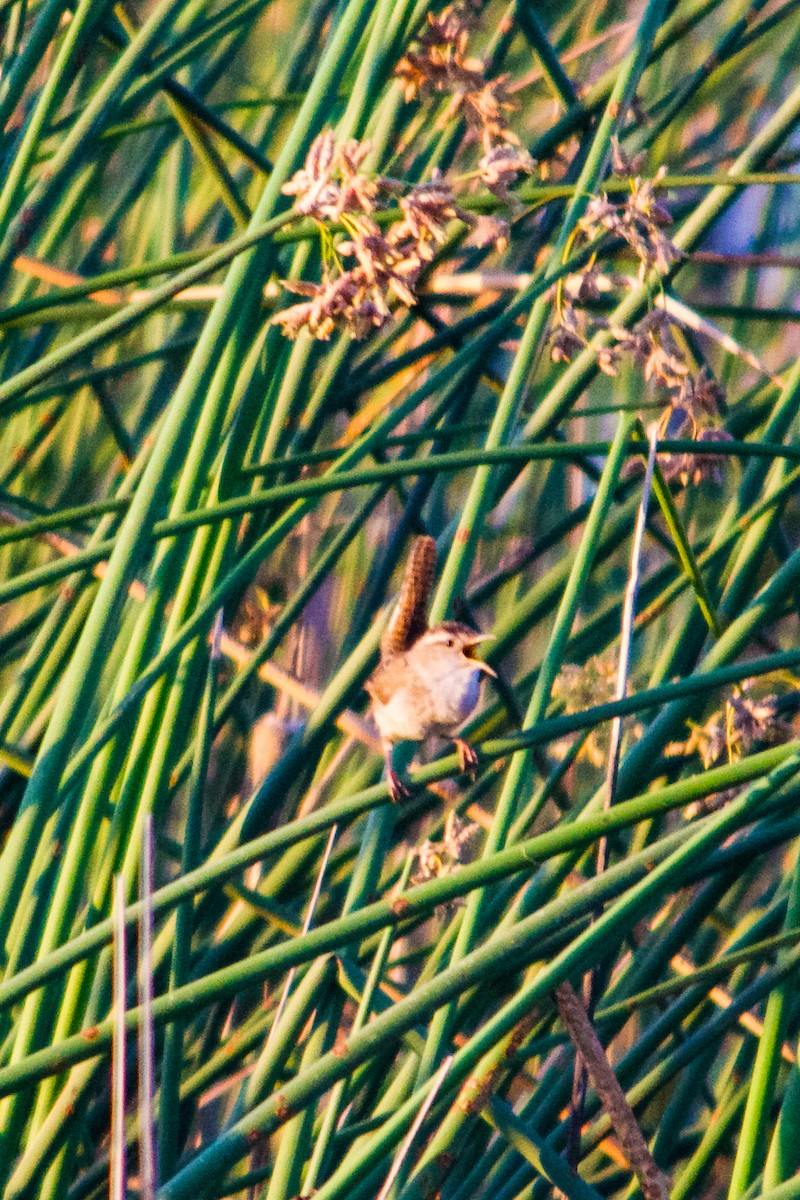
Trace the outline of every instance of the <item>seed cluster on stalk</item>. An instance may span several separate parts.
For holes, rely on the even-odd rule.
[[[446,7],[438,14],[428,13],[426,27],[418,39],[416,49],[407,52],[397,65],[395,73],[404,85],[404,97],[407,102],[426,95],[437,94],[451,97],[447,118],[462,112],[469,127],[480,137],[486,155],[499,144],[519,145],[519,139],[508,126],[505,114],[515,111],[517,104],[507,92],[507,75],[489,79],[486,75],[486,63],[480,58],[467,56],[469,39],[477,24],[479,10],[467,3],[456,3]]]
[[[410,307],[417,303],[417,286],[422,270],[434,260],[437,249],[446,242],[448,224],[456,217],[472,227],[472,244],[505,246],[508,230],[507,222],[495,217],[475,217],[459,208],[450,183],[436,170],[428,181],[409,186],[392,179],[366,176],[360,169],[371,150],[370,143],[349,139],[337,147],[333,133],[328,129],[314,140],[304,165],[283,188],[284,193],[295,197],[295,211],[316,220],[324,229],[330,225],[344,228],[349,236],[335,242],[331,239],[333,261],[326,265],[321,283],[285,280],[284,288],[307,299],[278,312],[271,320],[291,339],[305,329],[316,339],[328,340],[336,329],[345,329],[357,340],[382,327],[392,316],[391,300]],[[385,231],[374,217],[394,199],[400,216]],[[353,266],[343,265],[349,259],[356,260]]]
[[[403,83],[406,102],[433,94],[449,96],[445,122],[462,113],[470,133],[480,141],[484,153],[477,166],[476,178],[495,194],[507,202],[513,202],[509,187],[534,170],[535,163],[529,153],[521,147],[519,138],[508,125],[507,115],[518,107],[506,89],[507,77],[486,78],[486,62],[476,57],[466,57],[468,42],[477,20],[477,10],[466,3],[449,5],[440,14],[428,14],[428,25],[420,37],[416,50],[408,52],[398,63],[395,74]]]
[[[697,754],[707,769],[738,761],[757,751],[788,742],[797,736],[797,717],[800,710],[800,692],[792,689],[783,693],[753,694],[752,689],[763,685],[763,681],[745,679],[704,724],[689,722],[690,734],[686,741],[672,744],[667,749],[667,754],[685,756]],[[738,796],[744,784],[720,791],[690,803],[683,812],[688,820],[717,810]]]
[[[562,704],[566,714],[582,712],[589,708],[612,701],[616,693],[617,662],[612,656],[595,655],[590,657],[582,664],[564,663],[553,685],[553,696]],[[607,762],[610,738],[610,728],[607,723],[589,730],[577,755],[577,759],[586,761],[596,768],[602,769]],[[628,739],[637,739],[641,733],[641,724],[630,718],[624,722]],[[569,750],[569,738],[558,744],[558,752],[563,756]]]
[[[745,679],[702,726],[690,720],[690,736],[685,740],[668,746],[667,755],[698,755],[705,769],[735,762],[759,750],[789,742],[796,736],[796,720],[800,711],[800,691],[792,690],[754,696],[753,689],[762,685],[763,680]],[[687,820],[722,808],[738,795],[743,785],[728,788],[692,802],[683,812]]]
[[[284,281],[285,289],[305,298],[275,315],[272,321],[291,339],[305,330],[317,339],[328,340],[335,330],[344,330],[361,340],[391,319],[393,302],[409,307],[417,304],[419,276],[446,240],[448,223],[456,217],[472,228],[465,244],[504,250],[508,242],[509,221],[494,215],[474,216],[458,207],[452,184],[435,170],[429,180],[413,185],[367,173],[363,168],[372,144],[349,139],[339,146],[329,129],[314,139],[305,163],[281,190],[294,198],[295,212],[313,218],[329,235],[321,282]],[[484,62],[465,53],[477,13],[462,2],[428,15],[426,28],[395,69],[407,101],[433,94],[450,96],[447,118],[463,113],[470,137],[479,140],[483,156],[465,179],[482,184],[511,208],[519,205],[509,188],[534,169],[535,163],[508,125],[506,115],[517,106],[507,94],[504,77],[488,79]],[[375,218],[376,211],[388,208],[394,200],[401,217],[384,228]],[[336,242],[335,235],[343,226],[347,236]]]
[[[789,709],[800,699],[800,693],[782,695],[768,694],[759,697],[749,694],[752,681],[744,681],[734,694],[726,699],[722,709],[716,711],[704,725],[692,725],[689,739],[681,748],[684,754],[698,753],[705,768],[738,760],[756,750],[783,743],[795,736],[793,725],[785,718]]]
[[[384,232],[372,215],[399,189],[394,181],[368,177],[359,170],[371,148],[369,143],[350,139],[338,147],[330,129],[319,135],[312,144],[305,164],[284,187],[284,193],[296,196],[295,210],[320,222],[342,225],[350,235],[334,245],[335,264],[327,268],[320,283],[285,281],[285,288],[309,299],[283,310],[272,319],[288,337],[296,337],[304,327],[316,338],[328,340],[336,328],[346,328],[355,338],[361,338],[380,327],[391,317],[390,298],[412,307],[417,299],[415,287],[423,267],[433,259],[436,247],[445,241],[447,223],[459,214],[451,188],[440,175],[411,188],[396,200],[403,216]],[[342,259],[355,259],[355,266],[344,268]]]
[[[645,381],[658,385],[664,406],[659,426],[660,434],[702,442],[729,440],[729,435],[720,427],[725,408],[725,392],[704,367],[695,371],[681,334],[681,323],[663,307],[652,307],[631,329],[617,324],[585,307],[631,285],[630,277],[602,271],[595,260],[585,270],[566,279],[558,290],[557,319],[550,336],[550,355],[552,362],[568,362],[583,349],[591,347],[601,372],[615,377],[626,360],[640,369]],[[626,200],[614,203],[605,195],[591,197],[578,224],[579,236],[591,246],[609,236],[631,248],[639,263],[638,276],[640,283],[655,273],[662,280],[683,254],[663,231],[672,219],[668,208],[657,198],[656,189],[667,172],[662,166],[651,181],[633,177]],[[718,454],[697,452],[658,456],[665,476],[686,483],[719,478],[723,461]],[[614,143],[613,169],[626,175],[639,167]]]
[[[451,809],[446,816],[442,842],[434,842],[426,838],[416,852],[419,867],[411,879],[414,885],[453,874],[463,863],[471,861],[474,855],[476,839],[480,833],[480,826],[473,822],[465,822]],[[437,915],[442,916],[451,905],[439,906]]]

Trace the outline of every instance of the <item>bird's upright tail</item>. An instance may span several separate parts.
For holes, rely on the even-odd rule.
[[[400,593],[397,603],[381,640],[381,657],[383,661],[406,650],[426,631],[428,604],[435,570],[436,550],[434,539],[428,536],[419,536],[413,544],[406,565]]]

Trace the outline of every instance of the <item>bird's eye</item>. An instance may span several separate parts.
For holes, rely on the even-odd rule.
[[[455,645],[454,641],[452,638],[448,638],[445,643],[446,647],[451,648]]]

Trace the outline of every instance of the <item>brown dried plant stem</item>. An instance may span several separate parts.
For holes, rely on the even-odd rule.
[[[629,578],[624,597],[615,699],[623,699],[627,690],[636,602],[639,585],[641,552],[652,486],[658,435],[658,424],[654,422],[648,427],[648,453],[643,487],[634,531]],[[575,1042],[576,1050],[567,1147],[567,1159],[575,1170],[580,1159],[581,1131],[586,1094],[588,1065]],[[603,806],[605,812],[611,808],[615,796],[622,740],[622,720],[616,717],[612,723]],[[597,1002],[598,986],[597,971],[592,971],[584,979],[585,1018],[590,1022]],[[608,838],[603,837],[597,842],[596,869],[598,875],[607,870],[609,854]]]
[[[582,1002],[571,985],[565,981],[555,991],[560,1018],[579,1056],[585,1064],[590,1080],[602,1103],[628,1161],[636,1175],[646,1200],[667,1200],[669,1193],[668,1180],[655,1163],[637,1121],[602,1047]]]

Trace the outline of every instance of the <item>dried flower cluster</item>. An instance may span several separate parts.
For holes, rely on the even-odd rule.
[[[412,881],[417,884],[452,874],[461,864],[469,860],[480,827],[476,824],[463,822],[454,811],[450,809],[446,818],[442,842],[432,842],[426,839],[417,851],[418,869]]]
[[[399,61],[395,74],[403,81],[406,102],[422,95],[437,93],[452,96],[448,117],[462,110],[469,127],[480,139],[484,154],[478,165],[478,176],[488,188],[505,199],[509,198],[508,186],[533,170],[534,162],[528,153],[520,148],[519,139],[508,126],[506,116],[517,106],[506,90],[506,76],[487,80],[485,63],[481,59],[467,56],[469,37],[475,26],[476,12],[465,3],[447,6],[440,14],[428,14],[428,25],[418,40],[417,49],[409,52]]]
[[[498,251],[502,252],[507,248],[510,230],[508,220],[492,215],[482,214],[473,219],[473,228],[463,245],[485,248],[493,244]]]
[[[477,23],[477,10],[465,4],[448,5],[439,14],[429,13],[427,17],[428,24],[417,40],[417,49],[406,54],[397,65],[394,73],[403,81],[407,103],[422,94],[434,92],[445,93],[480,89],[484,81],[484,63],[479,59],[466,57],[469,38]]]
[[[670,392],[677,395],[681,393],[690,377],[689,367],[675,337],[673,322],[662,309],[652,309],[631,329],[605,324],[616,341],[609,346],[602,347],[598,352],[598,360],[601,370],[610,375],[616,375],[622,360],[629,355],[643,373],[645,380],[658,382]]]
[[[670,751],[685,755],[698,753],[706,769],[736,761],[755,751],[787,742],[796,736],[796,731],[789,717],[797,713],[800,703],[800,692],[787,692],[782,695],[770,694],[757,699],[747,694],[751,681],[745,681],[737,692],[726,700],[722,710],[715,712],[703,726],[690,723],[690,735],[686,742],[672,746]],[[721,791],[692,802],[683,812],[688,820],[718,810],[734,798],[741,790],[740,786]]]
[[[611,335],[612,341],[597,348],[598,365],[605,374],[616,375],[622,359],[631,354],[643,369],[646,380],[655,379],[671,390],[682,388],[690,370],[673,336],[671,319],[663,311],[655,310],[649,313],[631,330],[612,325],[601,317],[589,317],[582,307],[627,282],[621,277],[601,273],[597,266],[592,266],[565,282],[559,292],[559,320],[551,336],[551,357],[554,362],[569,361],[575,353],[588,346],[595,332],[602,330]],[[672,221],[668,210],[656,200],[654,185],[663,174],[663,167],[652,181],[633,180],[631,192],[624,203],[612,203],[607,196],[592,197],[579,224],[580,233],[590,243],[610,231],[633,248],[639,260],[640,280],[653,268],[663,276],[682,255],[661,228]]]
[[[722,710],[714,713],[704,725],[692,725],[690,736],[682,748],[684,753],[699,753],[705,768],[736,761],[755,750],[786,742],[794,736],[793,724],[784,719],[785,712],[795,706],[800,697],[790,693],[784,696],[770,694],[757,699],[747,694],[748,683],[726,700]]]
[[[663,308],[653,308],[631,329],[619,326],[601,316],[587,313],[583,306],[629,284],[627,277],[601,272],[595,264],[565,281],[559,292],[559,320],[551,334],[551,359],[555,362],[569,362],[575,353],[592,346],[600,371],[614,377],[627,359],[640,368],[645,380],[657,384],[666,392],[660,434],[704,442],[730,440],[720,424],[725,408],[724,391],[704,368],[694,373],[677,333],[681,324]],[[615,233],[634,249],[640,262],[640,279],[653,268],[663,276],[681,254],[660,228],[671,220],[668,210],[655,199],[654,185],[663,174],[663,167],[652,181],[633,180],[631,194],[624,204],[611,204],[605,196],[591,199],[579,227],[590,242],[605,232]],[[724,461],[718,454],[697,452],[658,456],[666,478],[695,483],[707,478],[719,478]],[[633,164],[616,148],[614,165],[629,170]],[[603,333],[602,340],[593,341],[596,333]]]
[[[481,182],[499,198],[509,203],[519,204],[508,188],[518,182],[521,177],[532,172],[534,168],[534,160],[523,148],[509,144],[502,144],[495,147],[487,152],[478,164],[478,176]]]
[[[598,365],[606,374],[616,375],[622,358],[631,353],[643,368],[646,379],[656,379],[670,389],[682,387],[689,370],[672,333],[671,320],[663,311],[653,310],[631,330],[610,325],[604,318],[590,318],[580,306],[597,299],[625,281],[619,277],[601,274],[595,265],[566,282],[559,294],[559,321],[551,336],[551,357],[554,362],[569,361],[573,354],[588,346],[595,331],[604,330],[611,334],[614,341],[597,349]],[[616,234],[635,250],[640,264],[640,280],[651,268],[664,275],[682,255],[660,228],[671,221],[669,211],[655,199],[654,184],[662,174],[663,168],[652,181],[633,180],[631,193],[624,203],[611,203],[606,196],[592,197],[578,226],[587,241],[592,242],[607,231]]]
[[[429,182],[413,187],[397,200],[403,217],[384,233],[373,217],[385,194],[398,190],[392,182],[365,176],[360,169],[371,146],[351,139],[337,149],[331,130],[318,135],[311,147],[305,164],[282,189],[286,194],[296,196],[295,209],[323,223],[327,221],[343,224],[351,236],[335,245],[336,267],[328,269],[321,283],[285,282],[286,289],[308,298],[280,312],[273,319],[288,337],[296,337],[304,327],[316,338],[328,340],[336,328],[345,328],[357,338],[363,338],[390,319],[390,297],[410,306],[416,303],[415,286],[423,266],[432,260],[436,246],[444,242],[447,223],[459,213],[449,184],[438,175]],[[357,265],[344,270],[339,259],[354,258]]]
[[[509,223],[499,217],[473,217],[458,208],[450,184],[437,172],[430,181],[408,188],[394,180],[371,177],[362,169],[371,145],[351,138],[338,148],[331,130],[315,138],[304,165],[281,190],[294,198],[295,211],[319,222],[344,226],[349,237],[331,246],[321,282],[285,282],[285,287],[304,299],[278,313],[272,320],[292,339],[305,329],[316,339],[328,340],[336,329],[346,330],[359,340],[384,325],[391,315],[391,300],[413,307],[417,300],[417,283],[424,266],[432,261],[437,246],[445,242],[447,223],[456,216],[472,226],[471,245],[506,248]],[[483,151],[475,176],[506,203],[517,203],[508,188],[534,169],[534,162],[507,125],[506,114],[514,108],[502,78],[487,80],[484,62],[467,56],[467,45],[476,15],[467,3],[457,3],[428,16],[428,23],[417,44],[400,62],[395,72],[404,82],[407,101],[423,93],[444,93],[453,97],[450,115],[462,110],[471,129],[479,135]],[[393,196],[403,216],[384,232],[373,214],[385,206]],[[350,268],[340,260],[355,259]]]
[[[663,227],[672,223],[671,213],[656,197],[656,186],[665,176],[666,168],[661,166],[652,180],[643,180],[638,176],[632,181],[630,194],[623,203],[614,203],[605,195],[591,197],[579,222],[579,229],[590,243],[607,232],[623,240],[635,253],[639,261],[639,276],[642,281],[648,272],[654,269],[661,275],[667,274],[674,263],[681,259],[682,253],[663,231]]]
[[[705,480],[711,480],[718,484],[722,482],[723,473],[727,460],[718,454],[700,449],[674,454],[663,452],[657,457],[666,481],[677,480],[686,487],[690,483],[696,485]],[[708,429],[699,430],[694,440],[700,443],[711,443],[731,440],[730,436],[724,429]]]
[[[391,316],[390,300],[412,307],[417,301],[416,287],[423,268],[433,260],[437,247],[445,243],[448,223],[456,217],[473,226],[473,244],[504,246],[508,233],[507,221],[490,217],[475,218],[458,208],[451,186],[437,171],[429,181],[409,187],[388,179],[368,177],[361,170],[371,145],[350,139],[337,148],[332,131],[320,133],[311,146],[305,164],[282,189],[284,193],[295,197],[295,210],[322,224],[333,223],[344,227],[350,236],[331,244],[334,262],[327,265],[321,282],[284,281],[285,289],[306,299],[277,313],[271,320],[291,339],[305,329],[316,339],[328,340],[336,329],[346,329],[358,340],[381,328]],[[373,216],[393,196],[402,216],[384,231]],[[351,268],[342,264],[347,258],[356,260]]]
[[[595,265],[565,283],[559,294],[559,321],[551,337],[551,357],[553,361],[569,361],[573,354],[586,347],[597,330],[607,330],[615,341],[598,349],[598,365],[606,374],[615,375],[623,356],[632,352],[645,369],[645,379],[656,378],[670,388],[679,386],[689,371],[671,333],[669,318],[663,313],[651,312],[633,330],[621,329],[600,318],[589,319],[580,306],[597,299],[624,281],[620,277],[601,274]],[[590,244],[607,232],[615,234],[633,248],[639,260],[640,280],[653,268],[663,275],[682,255],[661,228],[672,221],[668,210],[656,199],[654,185],[663,175],[662,167],[652,181],[633,180],[630,195],[623,203],[612,203],[605,195],[591,198],[579,223],[579,231]],[[630,165],[616,147],[615,160]]]
[[[582,665],[565,663],[553,684],[553,695],[562,702],[566,713],[579,713],[596,706],[610,702],[615,697],[617,666],[611,657],[593,656]],[[604,724],[590,731],[578,755],[578,759],[584,759],[598,769],[605,765],[609,748],[609,724]],[[639,736],[641,727],[633,721],[626,725],[635,736]],[[560,748],[566,753],[566,744]]]
[[[369,212],[374,210],[378,188],[375,183],[359,173],[359,168],[369,152],[369,143],[359,143],[354,139],[349,139],[337,149],[333,133],[329,129],[318,136],[310,147],[305,164],[282,189],[283,194],[296,196],[295,209],[302,214],[312,216],[318,220],[339,220],[344,212],[351,210]]]

